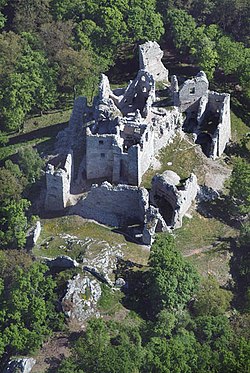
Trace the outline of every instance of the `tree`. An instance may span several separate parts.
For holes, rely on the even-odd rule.
[[[5,199],[2,203],[0,207],[0,248],[21,248],[25,246],[26,241],[27,219],[25,215],[25,212],[31,204],[27,199],[22,199],[18,201]]]
[[[58,318],[55,312],[55,283],[51,276],[44,276],[49,267],[37,262],[32,264],[26,271],[18,266],[15,269],[15,275],[12,281],[12,286],[7,289],[7,285],[2,279],[2,287],[4,290],[1,295],[0,310],[0,331],[2,335],[2,340],[5,346],[5,351],[9,354],[24,354],[35,351],[39,347],[43,341],[51,332],[51,322],[54,318]]]
[[[216,49],[218,53],[218,63],[219,67],[223,70],[225,74],[229,74],[237,72],[237,71],[241,66],[244,60],[244,47],[243,43],[233,41],[230,37],[229,37],[225,35],[218,40],[217,46],[216,44]]]
[[[199,277],[196,271],[189,263],[185,261],[181,254],[175,249],[174,238],[170,235],[159,235],[152,246],[149,261],[150,271],[149,269],[151,285],[149,288],[149,295],[152,299],[152,304],[156,311],[159,311],[164,308],[171,310],[177,310],[183,308],[191,298],[199,282]]]
[[[31,147],[25,147],[18,152],[18,161],[20,168],[23,172],[29,183],[33,183],[38,179],[39,179],[41,175],[41,171],[45,164],[44,160],[40,157],[36,149],[34,149]]]
[[[160,373],[198,372],[203,371],[198,369],[198,355],[202,348],[195,338],[194,333],[184,330],[170,339],[165,339],[157,337],[152,338],[146,346],[146,355],[143,366],[141,371],[147,373],[155,372]],[[201,369],[200,365],[199,369]]]
[[[235,284],[235,289],[236,294],[237,306],[245,311],[245,312],[250,310],[250,253],[249,249],[250,235],[250,225],[249,221],[242,225],[240,232],[239,238],[236,242],[236,246],[233,252],[233,256],[231,257],[230,264],[232,276]]]
[[[96,84],[96,80],[98,76],[99,69],[92,53],[86,50],[81,49],[79,52],[71,48],[67,48],[59,51],[55,58],[58,64],[59,68],[59,78],[58,83],[62,90],[67,90],[73,93],[74,97],[85,89],[89,94],[90,90],[92,93],[93,84],[93,80]]]
[[[195,296],[195,300],[193,305],[194,313],[197,315],[209,316],[210,315],[215,316],[223,314],[229,309],[230,305],[230,301],[232,300],[232,296],[231,292],[220,288],[220,287],[217,281],[214,277],[209,277],[204,279],[200,286],[200,288]]]
[[[72,357],[64,361],[59,369],[60,373],[72,372],[99,373],[115,373],[119,372],[124,373],[136,373],[141,364],[142,355],[141,338],[135,327],[124,326],[120,323],[113,322],[107,323],[100,319],[98,320],[91,320],[88,324],[85,336],[79,338],[76,343]]]
[[[156,2],[151,0],[143,1],[134,0],[131,7],[128,9],[127,23],[129,39],[135,42],[142,42],[150,40],[154,40],[158,41],[164,33],[162,18],[160,14],[156,12]]]
[[[250,48],[245,48],[244,53],[244,57],[245,57],[243,62],[239,73],[240,81],[241,84],[244,92],[247,97],[250,98]]]
[[[8,32],[2,32],[0,35],[0,48],[1,52],[0,57],[0,73],[1,79],[2,79],[7,76],[11,73],[14,72],[16,64],[22,53],[23,49],[23,42],[21,36],[14,33],[14,32],[10,31]]]
[[[23,187],[22,183],[18,179],[11,171],[5,168],[0,168],[0,202],[2,202],[7,199],[12,199],[16,200],[20,199],[22,191],[23,191]]]
[[[229,180],[229,194],[234,204],[236,210],[241,214],[248,214],[250,210],[250,164],[245,160],[239,157],[234,160],[234,165],[233,170],[231,176]]]
[[[198,63],[201,69],[204,70],[207,75],[208,79],[212,79],[213,77],[218,57],[215,47],[215,42],[208,37],[205,32],[205,28],[203,26],[196,29],[194,35],[190,50],[191,54],[195,59],[196,63]]]
[[[19,33],[24,32],[36,32],[40,25],[51,20],[52,17],[49,10],[50,0],[14,0],[11,5],[14,11],[14,19],[13,21],[14,27]]]
[[[182,53],[186,52],[191,46],[195,35],[196,23],[193,17],[185,11],[181,9],[172,9],[167,12],[167,19],[166,17],[167,24],[174,42],[175,47]]]
[[[53,68],[50,68],[47,60],[42,52],[35,49],[37,41],[30,33],[23,33],[22,42],[22,49],[21,53],[17,55],[15,64],[5,76],[0,91],[0,98],[1,118],[5,128],[9,131],[15,131],[21,128],[28,112],[32,110],[40,110],[47,109],[53,106],[56,99],[56,87],[54,82],[55,76],[55,72]]]

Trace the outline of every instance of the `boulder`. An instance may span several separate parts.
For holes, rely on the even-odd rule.
[[[90,276],[77,274],[79,275],[74,276],[72,280],[69,279],[66,293],[62,301],[62,307],[64,312],[71,320],[75,320],[79,322],[82,322],[89,318],[93,316],[100,316],[97,310],[97,303],[101,295],[101,287],[98,281]]]
[[[17,359],[9,361],[6,368],[3,371],[3,373],[30,373],[33,367],[36,363],[36,360],[32,358],[19,358],[21,359]]]

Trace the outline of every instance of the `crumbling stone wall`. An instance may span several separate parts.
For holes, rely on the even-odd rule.
[[[106,178],[112,182],[113,170],[113,145],[117,147],[116,135],[104,134],[106,135],[94,135],[88,130],[86,138],[86,175],[87,179],[91,179]]]
[[[149,204],[149,196],[147,190],[144,188],[135,187],[126,185],[120,185],[113,187],[109,182],[104,182],[99,186],[97,185],[93,185],[89,193],[80,201],[76,207],[72,209],[72,213],[78,212],[82,216],[89,219],[93,219],[99,222],[107,225],[119,227],[120,226],[136,223],[144,223],[144,216]]]
[[[140,69],[142,69],[148,71],[153,77],[156,82],[161,81],[168,82],[168,70],[166,69],[161,61],[163,56],[163,52],[157,42],[155,42],[149,41],[139,46],[139,61]]]
[[[56,167],[52,164],[48,164],[46,172],[46,188],[45,209],[50,210],[61,210],[65,208],[70,195],[71,177],[73,173],[72,151],[58,164],[61,165]]]
[[[214,146],[211,152],[211,157],[215,159],[216,158],[221,156],[225,148],[231,137],[231,129],[230,106],[230,95],[225,93],[210,92],[209,94],[208,109],[214,114],[219,112],[219,116],[218,125],[213,140]]]
[[[144,70],[139,70],[138,74],[134,80],[130,82],[124,92],[124,94],[117,97],[116,104],[117,106],[124,115],[134,112],[138,109],[143,118],[146,118],[149,113],[151,105],[155,99],[155,82],[153,77],[148,71]],[[115,102],[115,98],[114,95],[112,97]]]
[[[78,145],[80,140],[82,143],[82,135],[83,137],[82,129],[83,125],[86,121],[90,113],[90,110],[87,105],[87,101],[86,97],[77,97],[74,102],[73,109],[70,118],[68,127],[64,130],[59,132],[57,136],[57,140],[55,146],[55,154],[68,154],[72,149]]]
[[[201,70],[197,75],[197,76],[191,79],[186,80],[180,87],[178,93],[178,102],[175,103],[180,107],[181,112],[186,112],[187,110],[192,112],[193,111],[197,112],[199,105],[199,101],[202,96],[208,96],[208,89],[209,83],[207,79],[206,74]],[[174,86],[174,81],[172,85]]]
[[[223,152],[227,143],[229,142],[231,135],[230,105],[230,95],[225,93],[209,92],[208,97],[201,97],[200,104],[197,116],[197,127],[194,131],[196,135],[196,142],[201,145],[205,154],[209,157],[214,159],[220,156]]]
[[[195,198],[197,194],[198,189],[197,178],[193,173],[187,180],[181,180],[179,176],[175,172],[171,171],[166,171],[160,175],[155,175],[152,180],[152,187],[150,193],[150,200],[153,205],[159,208],[160,212],[164,219],[167,225],[172,228],[178,228],[182,226],[182,221],[183,217],[187,211],[190,207],[192,202]]]
[[[166,109],[153,107],[152,110],[153,115],[152,120],[154,128],[154,156],[161,149],[171,142],[176,135],[178,130],[182,127],[183,121],[183,114],[179,111],[177,107],[171,107]]]

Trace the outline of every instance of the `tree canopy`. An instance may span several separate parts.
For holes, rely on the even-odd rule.
[[[149,296],[152,297],[152,302],[155,308],[161,310],[162,308],[166,308],[170,310],[176,310],[184,307],[191,298],[199,283],[199,276],[196,271],[182,256],[175,248],[174,239],[171,235],[166,236],[164,235],[159,235],[152,246],[149,260],[151,285],[149,288]]]

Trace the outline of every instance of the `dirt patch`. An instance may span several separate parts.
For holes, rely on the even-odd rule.
[[[44,372],[51,372],[49,373],[57,372],[61,361],[70,355],[70,338],[68,335],[61,333],[56,333],[53,337],[46,342],[41,349],[38,355],[34,357],[36,359],[36,363],[32,369],[32,373],[39,372],[39,373]]]

